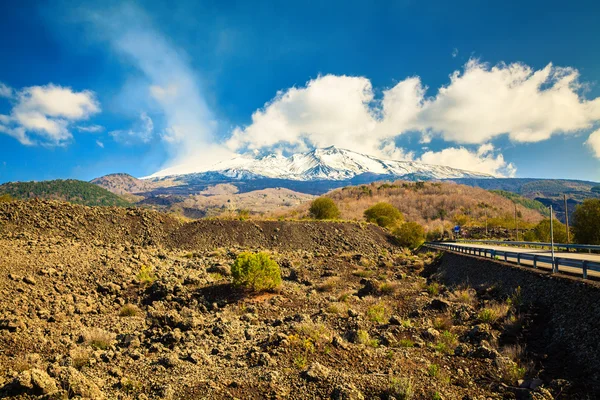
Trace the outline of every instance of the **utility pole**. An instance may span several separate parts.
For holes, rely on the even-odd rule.
[[[552,263],[552,272],[557,272],[555,269],[555,258],[554,247],[553,228],[553,209],[551,204],[550,206],[550,225],[551,243]]]
[[[567,244],[571,243],[570,242],[570,238],[569,221],[568,205],[567,201],[566,194],[564,194],[564,200],[565,218],[566,226],[567,240]]]
[[[514,202],[515,212],[514,210],[516,233],[516,241],[520,240],[519,239],[518,228],[517,211],[517,206],[516,202]]]

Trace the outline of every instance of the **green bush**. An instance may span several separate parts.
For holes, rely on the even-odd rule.
[[[380,202],[371,207],[364,211],[364,216],[367,221],[376,223],[382,227],[391,228],[399,225],[403,220],[403,215],[397,208],[390,204],[385,202]]]
[[[525,240],[529,241],[550,242],[551,238],[550,231],[550,219],[544,219],[535,226],[532,230],[525,233],[524,238]],[[566,226],[558,221],[557,219],[553,219],[553,231],[554,241],[557,243],[567,243],[567,235]]]
[[[312,202],[309,211],[311,216],[316,219],[336,219],[340,217],[340,212],[337,206],[333,200],[327,197],[319,197]]]
[[[234,285],[255,291],[272,290],[280,286],[281,282],[280,266],[274,261],[270,257],[267,253],[262,252],[255,254],[247,252],[239,254],[231,269]]]
[[[399,245],[405,247],[411,248],[415,248],[422,244],[425,237],[425,233],[423,227],[417,223],[413,222],[406,222],[403,224],[394,231],[394,235]]]
[[[583,203],[577,206],[574,213],[573,232],[576,243],[596,245],[600,244],[600,199],[586,199]]]

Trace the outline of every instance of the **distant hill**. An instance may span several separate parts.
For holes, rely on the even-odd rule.
[[[567,198],[568,210],[571,218],[576,206],[588,198],[600,198],[600,194],[599,183],[595,182],[576,180],[554,179],[514,178],[474,179],[462,179],[451,179],[454,182],[470,186],[479,187],[489,190],[496,190],[515,193],[520,195],[528,199],[534,200],[542,204],[546,207],[552,205],[558,219],[564,223],[565,219],[564,194]]]
[[[91,206],[116,206],[127,207],[132,205],[119,196],[103,188],[88,182],[76,180],[51,180],[37,182],[33,181],[29,182],[11,182],[0,185],[0,195],[7,194],[14,198],[23,200],[35,198],[59,200],[79,204]]]
[[[456,184],[451,182],[416,182],[397,181],[392,183],[373,183],[365,185],[345,187],[328,192],[326,196],[332,198],[341,210],[341,219],[363,220],[363,211],[378,202],[389,202],[400,210],[408,221],[414,221],[426,227],[428,231],[439,230],[443,226],[446,230],[450,229],[456,224],[466,227],[484,227],[487,219],[489,229],[514,229],[514,214],[515,206],[512,200],[503,195],[479,188]],[[539,210],[543,206],[515,194],[514,200],[517,204],[520,228],[529,228],[544,218]],[[309,201],[290,212],[280,214],[274,213],[274,216],[301,218],[308,215]]]

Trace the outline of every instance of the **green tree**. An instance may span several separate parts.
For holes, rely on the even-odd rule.
[[[576,207],[574,214],[573,230],[575,241],[581,244],[585,244],[600,245],[600,199],[586,199],[584,202]]]
[[[535,226],[532,230],[528,232],[524,235],[524,239],[527,241],[551,242],[550,227],[550,219],[544,219]],[[554,242],[559,243],[567,243],[567,237],[566,226],[560,222],[556,218],[553,221],[553,226]]]
[[[422,226],[415,222],[406,222],[401,225],[394,231],[394,235],[399,245],[405,247],[412,248],[416,248],[424,242],[425,234],[424,230]]]
[[[376,223],[382,227],[391,228],[399,225],[403,220],[403,215],[397,208],[390,204],[385,202],[380,202],[371,207],[364,211],[364,215],[367,221]]]
[[[340,212],[337,206],[333,200],[327,197],[319,197],[312,202],[309,211],[311,216],[316,219],[336,219],[340,217]]]
[[[231,270],[233,278],[233,282],[235,286],[242,287],[255,291],[271,290],[280,286],[281,282],[281,274],[279,265],[274,261],[270,257],[267,253],[261,252],[256,254],[245,252],[238,255],[233,265]]]

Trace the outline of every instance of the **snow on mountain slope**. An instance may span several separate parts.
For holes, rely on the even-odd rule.
[[[327,148],[320,148],[304,153],[299,153],[286,157],[281,155],[273,154],[257,158],[249,156],[241,156],[225,161],[220,162],[208,168],[195,170],[189,166],[176,166],[158,172],[143,179],[150,179],[189,175],[193,175],[197,178],[214,176],[216,174],[234,180],[242,180],[266,178],[304,181],[327,180],[348,180],[363,174],[384,175],[399,177],[415,175],[425,179],[478,178],[493,178],[492,175],[461,170],[445,166],[432,165],[409,161],[382,160],[374,157],[331,146]]]

